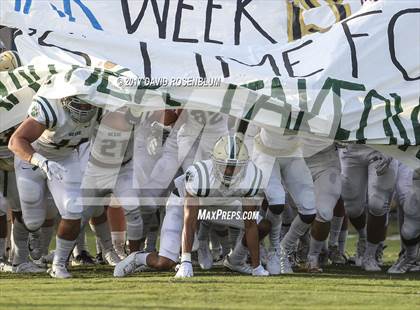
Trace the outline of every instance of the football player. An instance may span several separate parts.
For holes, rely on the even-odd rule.
[[[304,143],[305,151],[310,154],[315,153],[314,155],[306,158],[306,162],[311,172],[314,184],[317,214],[311,228],[311,237],[308,257],[307,268],[308,272],[322,272],[320,266],[319,257],[324,247],[325,243],[330,231],[330,224],[333,217],[333,211],[341,194],[341,167],[336,145],[328,141],[312,137],[303,139]]]
[[[169,199],[166,210],[166,215],[162,224],[160,248],[159,253],[133,253],[115,267],[113,276],[122,277],[134,272],[140,266],[145,265],[160,270],[166,270],[175,266],[178,261],[182,242],[182,253],[181,265],[175,277],[188,277],[193,276],[191,260],[191,254],[195,225],[197,219],[198,207],[207,204],[214,206],[225,206],[238,200],[243,200],[251,199],[253,203],[242,204],[243,210],[252,211],[256,206],[252,198],[259,194],[259,190],[262,179],[262,173],[249,159],[248,151],[240,138],[235,135],[221,137],[214,147],[211,160],[199,161],[187,169],[186,173],[179,177],[175,181],[176,188]],[[252,268],[248,267],[242,262],[230,262],[230,264],[239,263],[243,272],[261,276],[269,275],[267,271],[260,265],[259,256],[258,228],[255,220],[245,220],[245,232],[244,243],[251,252]],[[211,200],[206,203],[206,198]]]
[[[143,231],[143,223],[141,213],[139,192],[135,187],[133,168],[133,139],[134,119],[130,109],[119,110],[111,113],[100,109],[98,117],[99,126],[96,131],[95,136],[91,141],[91,146],[90,157],[84,160],[87,164],[84,177],[82,184],[83,190],[83,198],[91,200],[96,209],[102,209],[111,203],[109,197],[112,193],[123,207],[126,220],[127,231],[127,235],[130,251],[139,251],[142,243]],[[89,151],[85,153],[89,156]]]
[[[295,250],[298,239],[304,235],[309,229],[316,216],[316,212],[314,188],[311,172],[302,156],[299,139],[292,135],[288,136],[265,128],[261,128],[260,134],[256,136],[254,143],[253,161],[263,172],[264,177],[263,186],[269,205],[266,217],[272,224],[272,230],[269,235],[271,246],[268,256],[267,267],[270,274],[284,274],[293,273],[291,265],[288,257]],[[280,242],[281,224],[281,215],[285,207],[286,197],[286,193],[285,188],[290,195],[298,210],[298,215],[293,219],[290,228]]]
[[[12,211],[12,234],[13,238],[12,251],[12,268],[1,268],[5,271],[10,271],[20,273],[34,273],[45,272],[45,270],[38,267],[29,260],[28,241],[28,233],[22,221],[20,203],[15,174],[13,153],[8,150],[8,143],[12,134],[16,128],[14,127],[1,133],[0,134],[0,222],[0,232],[3,236],[0,236],[0,244],[1,256],[4,256],[5,234],[7,231],[6,221],[7,207],[10,207]],[[18,54],[12,51],[7,51],[0,54],[0,71],[10,71],[20,66],[21,64]]]
[[[393,274],[401,274],[412,271],[420,271],[420,266],[416,261],[418,253],[420,234],[420,188],[419,175],[407,166],[398,161],[398,177],[396,189],[396,196],[401,214],[400,232],[403,249],[398,259],[391,268],[388,269],[388,273]]]
[[[359,237],[355,259],[356,265],[361,267],[366,271],[380,271],[381,269],[376,258],[377,250],[381,242],[385,240],[387,218],[397,175],[397,168],[396,161],[385,155],[362,144],[348,144],[345,149],[341,149],[340,156],[342,171],[342,196],[345,208],[350,221],[358,232]],[[367,213],[365,208],[367,200]]]
[[[23,221],[28,230],[34,231],[40,228],[46,217],[45,201],[47,188],[49,189],[61,216],[61,220],[58,226],[56,240],[56,247],[52,267],[49,272],[52,277],[61,278],[68,278],[72,275],[67,271],[66,263],[80,230],[83,207],[81,200],[81,191],[82,171],[77,149],[79,145],[89,140],[96,122],[97,108],[85,102],[74,96],[51,100],[35,95],[28,111],[28,117],[16,130],[9,141],[9,148],[15,155],[15,167],[21,205]],[[102,215],[98,215],[95,224],[97,236],[104,244],[108,241],[109,229],[106,219]],[[105,244],[104,248],[109,248]]]

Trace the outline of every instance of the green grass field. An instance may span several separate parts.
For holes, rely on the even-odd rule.
[[[255,278],[229,272],[221,267],[205,272],[195,268],[195,277],[187,280],[173,280],[173,272],[162,273],[146,272],[122,279],[113,279],[111,267],[97,266],[93,267],[75,267],[71,269],[74,278],[69,280],[60,280],[49,278],[48,274],[33,276],[0,273],[0,309],[140,309],[144,308],[163,309],[321,309],[420,309],[420,274],[410,274],[405,276],[391,277],[384,272],[369,274],[355,267],[327,267],[323,274],[313,275],[298,272],[294,275],[263,278]],[[385,252],[386,269],[396,257],[399,249],[399,241],[387,241],[388,247]],[[349,242],[349,249],[354,249],[354,237]]]

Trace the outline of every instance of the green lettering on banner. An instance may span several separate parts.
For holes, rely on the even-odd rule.
[[[8,73],[10,77],[11,78],[13,83],[17,89],[23,88],[22,87],[18,79],[14,73],[10,72]]]
[[[278,77],[276,77],[272,79],[271,88],[271,97],[278,99],[284,103],[285,109],[284,113],[282,113],[282,119],[281,123],[287,125],[284,127],[290,129],[291,117],[291,105],[287,103],[287,102],[283,87]]]
[[[393,121],[398,130],[400,135],[404,141],[404,144],[407,145],[411,144],[406,132],[405,128],[400,119],[399,114],[403,112],[403,110],[401,106],[401,97],[395,93],[391,93],[390,96],[395,99],[394,100],[395,102],[394,106],[396,113],[397,114],[392,116]]]
[[[382,96],[379,95],[381,100],[385,102],[385,107],[386,119],[383,120],[383,124],[385,135],[390,137],[390,144],[395,144],[397,143],[397,139],[395,137],[389,122],[389,119],[393,117],[391,110],[391,101]]]
[[[93,72],[90,75],[85,81],[85,86],[90,86],[97,82],[99,79],[99,75],[100,75],[102,71],[103,70],[99,68],[95,68]]]
[[[420,103],[420,97],[419,99],[419,105],[418,105],[414,108],[412,112],[411,117],[412,122],[415,136],[416,143],[414,144],[419,145],[420,143],[420,126],[419,121]],[[420,154],[420,150],[419,153],[417,154],[418,156]],[[418,157],[420,158],[419,156]]]
[[[51,65],[48,65],[49,72],[53,75],[58,73],[56,70],[55,65],[53,64],[49,64]]]
[[[299,112],[298,116],[293,129],[296,135],[299,130],[302,124],[302,121],[304,117],[306,111],[307,114],[308,112],[307,99],[306,84],[306,80],[304,79],[298,79],[298,86],[299,102],[299,106],[302,111]],[[309,125],[307,121],[305,121],[304,131],[305,129],[309,131]]]
[[[35,69],[34,65],[29,65],[28,68],[30,73],[35,80],[39,80],[41,79],[37,74],[35,70]]]
[[[71,79],[73,72],[79,68],[81,67],[77,65],[72,65],[72,69],[68,71],[65,75],[65,80],[68,81]]]
[[[6,87],[0,80],[0,96],[2,97],[8,94],[8,92]]]
[[[332,128],[333,130],[337,125],[337,129],[335,135],[335,139],[340,140],[348,140],[350,133],[348,130],[341,128],[341,116],[342,108],[341,93],[341,89],[349,90],[354,91],[365,91],[366,89],[364,85],[347,81],[334,79],[333,81],[332,88],[334,96],[333,95],[334,117],[334,122]],[[334,133],[331,132],[330,135]],[[319,112],[315,114],[319,114]],[[339,115],[339,117],[335,116]]]
[[[251,107],[248,111],[244,117],[245,120],[253,120],[260,110],[262,109],[276,113],[281,115],[279,126],[282,128],[289,117],[290,119],[291,111],[290,105],[285,104],[285,107],[281,106],[277,104],[271,103],[269,101],[271,97],[282,100],[285,96],[282,98],[278,98],[272,95],[278,95],[277,89],[281,89],[283,91],[280,81],[273,78],[271,88],[272,91],[271,96],[261,95]],[[247,88],[254,90],[263,89],[264,87],[264,82],[261,80],[259,80],[254,82],[242,85]]]
[[[110,96],[121,99],[126,101],[130,101],[132,99],[131,98],[130,94],[126,94],[114,91],[108,88],[109,81],[108,78],[109,75],[105,74],[103,74],[101,81],[97,88],[97,91],[101,93],[110,95]]]
[[[28,82],[28,86],[33,90],[36,92],[38,92],[40,85],[30,78],[24,71],[25,70],[18,70],[18,74],[22,77]]]
[[[232,84],[229,84],[227,90],[225,94],[222,102],[222,106],[220,110],[220,113],[229,114],[231,110],[232,100],[233,102],[233,97],[237,88],[237,86]]]
[[[364,131],[364,130],[367,125],[367,121],[370,111],[372,107],[372,97],[374,97],[375,93],[377,94],[375,90],[370,90],[372,91],[369,91],[364,100],[364,111],[363,111],[359,125],[359,129],[356,132],[356,136],[357,140],[365,140]]]
[[[10,103],[3,100],[0,100],[0,108],[3,108],[7,110],[8,111],[10,111],[14,106],[14,105]]]

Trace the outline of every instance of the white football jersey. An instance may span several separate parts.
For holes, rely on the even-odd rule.
[[[81,144],[90,140],[93,130],[97,121],[97,117],[93,117],[90,122],[84,123],[78,123],[73,121],[69,113],[62,106],[60,99],[47,99],[43,97],[35,96],[32,102],[28,112],[29,117],[46,126],[47,129],[42,134],[32,145],[35,150],[50,160],[66,158]]]
[[[0,159],[9,158],[13,157],[13,153],[8,149],[8,145],[10,138],[14,131],[15,131],[16,127],[13,127],[0,133]]]
[[[121,164],[129,161],[133,158],[134,136],[134,125],[131,131],[125,131],[113,129],[102,123],[102,119],[106,112],[103,112],[103,108],[98,110],[97,123],[93,135],[95,138],[91,138],[92,148],[92,155],[96,162],[108,165],[112,165],[115,164],[119,166]],[[97,139],[98,129],[102,133],[99,139]],[[119,111],[114,113],[120,113]],[[121,157],[123,158],[121,162]]]
[[[259,195],[262,179],[262,173],[260,169],[258,169],[254,163],[250,161],[247,166],[242,168],[246,170],[241,180],[228,187],[221,183],[219,179],[216,178],[212,160],[206,160],[202,161],[198,161],[187,169],[186,173],[176,179],[175,184],[178,190],[178,193],[185,196],[186,193],[194,197],[205,198],[212,198],[210,201],[212,205],[227,205],[227,204],[244,197],[253,197]]]

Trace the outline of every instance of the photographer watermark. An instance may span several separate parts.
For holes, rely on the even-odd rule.
[[[215,78],[187,77],[181,78],[143,78],[119,77],[117,80],[118,85],[123,88],[136,88],[140,86],[147,87],[218,87],[221,85],[222,81],[221,77]]]
[[[249,211],[229,210],[224,210],[220,209],[212,210],[211,211],[207,209],[199,209],[198,216],[197,220],[257,220],[259,212],[257,211]]]

